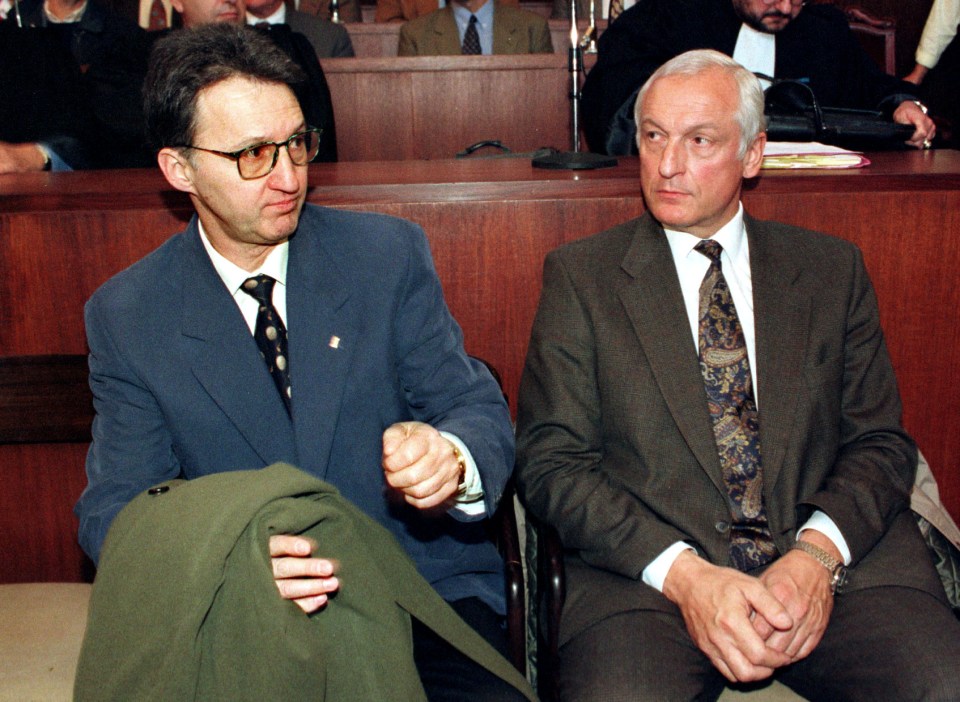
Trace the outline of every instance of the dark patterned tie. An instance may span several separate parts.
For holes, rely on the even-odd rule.
[[[240,288],[259,302],[259,308],[254,333],[254,337],[276,386],[283,400],[288,413],[290,413],[291,389],[287,350],[287,333],[283,321],[272,304],[272,295],[275,279],[265,274],[246,279]]]
[[[475,15],[471,15],[468,26],[464,35],[462,47],[462,55],[481,55],[481,50],[478,30],[477,28],[478,20]]]
[[[765,564],[776,558],[777,553],[770,534],[762,493],[762,474],[757,407],[754,398],[747,350],[742,329],[730,291],[722,272],[720,258],[722,247],[712,239],[696,244],[696,250],[712,262],[701,284],[699,298],[699,340],[700,364],[725,484],[730,498],[731,520],[731,561],[738,570],[746,571]]]

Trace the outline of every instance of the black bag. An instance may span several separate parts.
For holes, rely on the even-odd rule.
[[[914,132],[914,126],[895,123],[880,110],[859,110],[821,106],[809,85],[799,80],[777,80],[765,92],[765,114],[767,118],[767,135],[769,141],[815,141],[857,150],[870,150],[907,148],[905,142]]]

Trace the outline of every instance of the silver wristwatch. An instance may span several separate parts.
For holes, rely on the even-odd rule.
[[[797,541],[791,548],[803,551],[814,558],[827,569],[831,576],[830,585],[831,593],[836,594],[846,582],[847,570],[843,563],[832,556],[826,551],[811,543],[804,541]]]

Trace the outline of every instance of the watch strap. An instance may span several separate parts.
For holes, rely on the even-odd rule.
[[[831,593],[835,594],[845,581],[846,573],[846,569],[843,563],[831,555],[823,549],[807,541],[797,541],[790,549],[800,550],[815,558],[830,574],[830,585]]]

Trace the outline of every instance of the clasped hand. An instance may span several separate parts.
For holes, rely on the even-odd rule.
[[[768,678],[778,668],[788,665],[810,654],[820,641],[832,611],[832,598],[827,570],[803,552],[791,551],[771,565],[759,579],[733,569],[716,566],[687,551],[676,559],[664,583],[663,593],[681,609],[690,636],[719,671],[731,682],[751,682]]]

